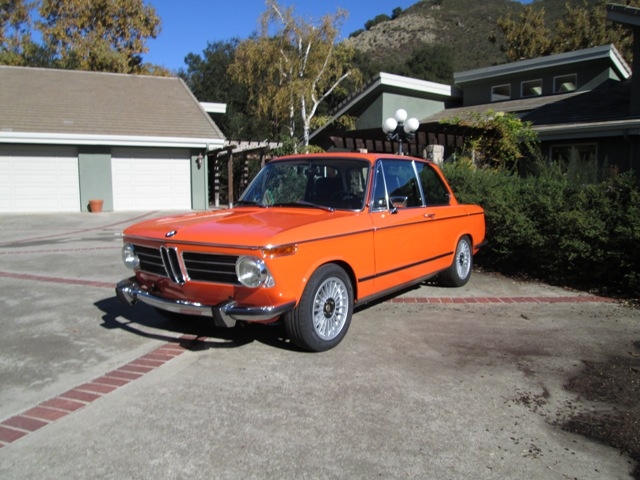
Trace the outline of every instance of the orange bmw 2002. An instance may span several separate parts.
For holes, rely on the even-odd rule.
[[[136,275],[118,283],[116,291],[120,299],[130,305],[139,301],[168,312],[211,317],[216,325],[230,327],[239,322],[283,322],[289,339],[302,350],[325,351],[338,345],[347,333],[355,307],[436,276],[443,286],[462,286],[470,279],[473,257],[485,240],[484,210],[479,206],[459,204],[437,165],[425,160],[406,156],[359,153],[329,153],[288,156],[275,159],[265,165],[232,208],[167,217],[139,223],[124,229],[123,261]]]

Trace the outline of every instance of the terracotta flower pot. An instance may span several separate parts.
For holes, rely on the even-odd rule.
[[[89,200],[89,211],[93,213],[98,213],[102,212],[103,204],[103,200],[99,200],[97,199],[95,200]]]

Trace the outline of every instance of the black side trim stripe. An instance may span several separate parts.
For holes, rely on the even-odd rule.
[[[408,269],[431,262],[453,255],[454,252],[449,252],[444,254],[417,262],[399,267],[394,269],[383,272],[378,273],[374,275],[358,279],[359,284],[360,283],[395,273],[404,270]]]
[[[318,241],[329,240],[357,235],[368,234],[374,231],[374,228],[358,231],[350,232],[342,234],[329,236],[310,239],[298,242],[292,242],[294,243],[301,244],[317,242]]]
[[[376,230],[384,230],[403,227],[407,226],[411,226],[419,224],[428,223],[432,224],[433,223],[442,222],[454,219],[472,217],[470,216],[485,215],[482,213],[475,214],[463,214],[459,215],[440,218],[437,217],[432,219],[418,219],[414,221],[410,222],[397,224],[386,226],[381,227],[377,227]]]

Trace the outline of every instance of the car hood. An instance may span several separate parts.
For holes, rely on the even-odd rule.
[[[203,243],[221,245],[257,247],[271,245],[283,245],[342,233],[354,230],[353,218],[363,218],[362,212],[344,211],[328,211],[312,208],[287,208],[275,207],[267,208],[237,207],[232,209],[194,213],[160,218],[137,223],[125,229],[123,233],[125,237],[134,237],[174,243]]]

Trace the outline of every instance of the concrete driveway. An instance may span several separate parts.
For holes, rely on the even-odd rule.
[[[172,322],[144,305],[128,308],[117,303],[113,289],[115,282],[129,274],[120,261],[120,230],[132,222],[160,213],[0,215],[0,479],[193,479],[286,478],[565,479],[627,479],[634,465],[616,450],[560,429],[552,423],[579,409],[600,408],[563,390],[563,385],[582,368],[583,361],[599,361],[614,355],[636,353],[640,334],[640,312],[608,300],[576,292],[479,273],[461,290],[425,285],[356,312],[348,336],[338,348],[318,355],[292,350],[278,327],[259,327],[243,330],[219,330],[201,320]]]

